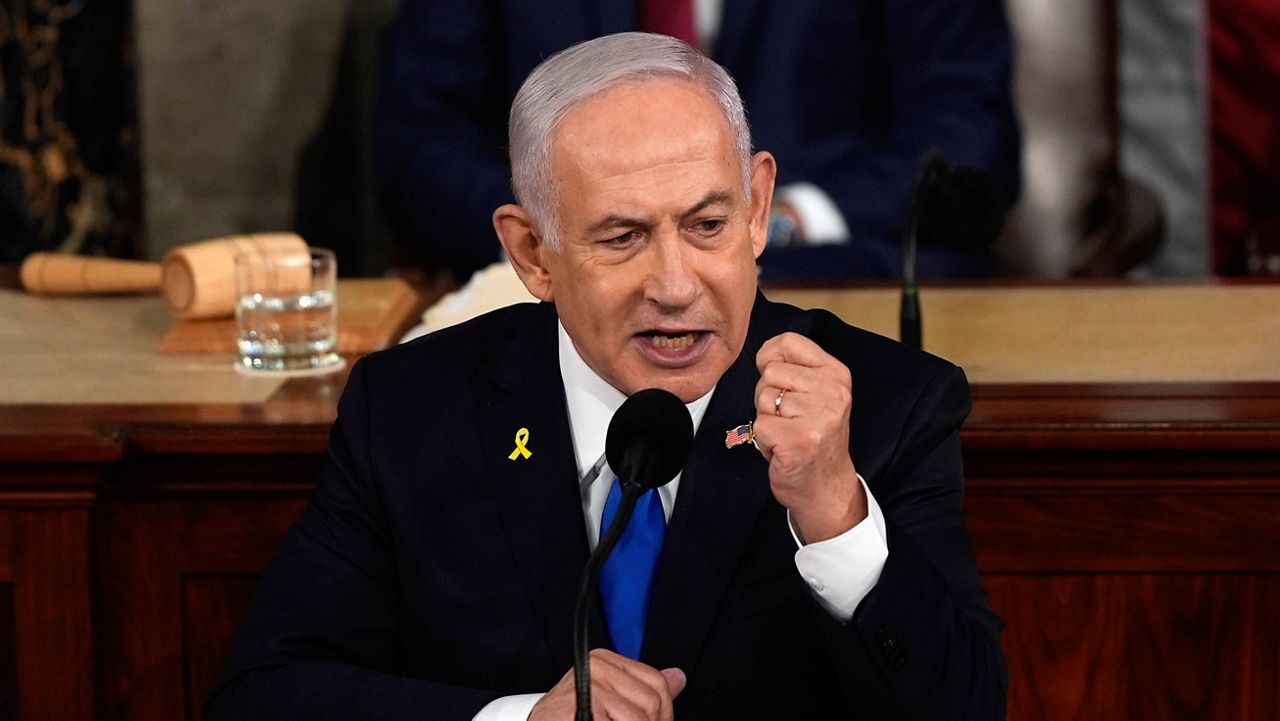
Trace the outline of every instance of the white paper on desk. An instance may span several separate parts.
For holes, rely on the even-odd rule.
[[[446,295],[424,312],[422,322],[410,329],[400,341],[405,342],[437,330],[457,324],[495,309],[521,302],[537,302],[536,298],[529,293],[509,263],[504,260],[477,271],[462,288]]]

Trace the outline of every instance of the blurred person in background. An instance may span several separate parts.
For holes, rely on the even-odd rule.
[[[500,258],[500,247],[490,222],[492,208],[512,200],[505,144],[508,107],[523,79],[541,60],[577,42],[612,32],[641,29],[677,36],[711,56],[737,79],[758,144],[778,157],[778,187],[767,250],[760,261],[762,281],[874,279],[896,278],[901,268],[900,244],[916,163],[929,148],[939,148],[953,164],[975,170],[981,189],[952,199],[950,209],[983,217],[943,219],[936,226],[962,228],[925,241],[918,262],[924,278],[974,278],[990,274],[989,247],[1019,187],[1019,137],[1010,99],[1011,39],[1001,0],[608,0],[592,3],[563,0],[516,0],[500,4],[452,0],[405,0],[387,39],[377,124],[378,163],[382,200],[411,263],[449,271],[457,281]]]

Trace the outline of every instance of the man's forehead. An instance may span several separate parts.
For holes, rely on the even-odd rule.
[[[739,162],[731,129],[719,108],[702,88],[686,80],[662,78],[630,83],[604,91],[575,108],[559,124],[551,146],[551,171],[559,192],[594,195],[602,191],[623,196],[639,191],[681,195],[683,203],[696,203],[710,190],[740,191]],[[703,184],[706,175],[687,172],[690,167],[711,168],[724,179],[713,187]],[[679,187],[696,177],[697,181],[689,187]]]
[[[721,110],[705,89],[690,80],[676,77],[658,77],[625,82],[609,88],[586,99],[567,113],[558,124],[552,138],[551,149],[553,155],[566,153],[593,156],[602,159],[612,156],[626,157],[628,151],[639,147],[654,139],[663,139],[670,142],[681,140],[692,147],[727,142],[732,145],[731,129]]]

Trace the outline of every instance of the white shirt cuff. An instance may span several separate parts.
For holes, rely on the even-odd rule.
[[[803,233],[803,244],[808,245],[840,244],[849,242],[849,230],[841,212],[832,199],[816,185],[806,182],[800,182],[783,186],[777,190],[777,199],[790,205],[800,217]]]
[[[536,693],[501,697],[489,703],[474,717],[472,721],[526,721],[534,706],[546,694]]]
[[[788,522],[794,539],[799,547],[795,555],[795,562],[798,570],[822,607],[834,618],[841,621],[848,621],[860,603],[876,585],[888,556],[885,522],[882,512],[864,479],[859,475],[867,499],[868,517],[843,534],[830,539],[806,545],[801,542],[788,512]]]

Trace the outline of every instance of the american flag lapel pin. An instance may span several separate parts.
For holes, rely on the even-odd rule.
[[[725,447],[729,449],[746,443],[750,443],[754,445],[753,423],[749,422],[726,431]]]

